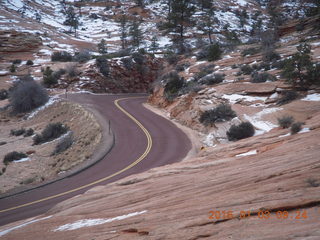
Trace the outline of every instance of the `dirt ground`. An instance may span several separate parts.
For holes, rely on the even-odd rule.
[[[92,114],[79,105],[65,101],[60,100],[41,111],[32,118],[28,120],[24,120],[23,118],[10,116],[9,112],[0,112],[0,142],[6,143],[0,146],[0,178],[0,194],[7,192],[14,189],[16,191],[25,188],[26,185],[39,184],[40,182],[47,181],[68,170],[91,157],[102,137],[100,125]],[[54,156],[50,156],[60,139],[39,145],[33,145],[33,141],[32,137],[14,136],[10,136],[10,130],[23,128],[27,129],[30,128],[34,129],[35,133],[39,133],[44,129],[47,124],[60,122],[67,126],[73,132],[74,142],[70,148],[59,154]],[[2,160],[6,154],[13,151],[26,153],[30,160],[23,162],[12,162],[6,167]]]

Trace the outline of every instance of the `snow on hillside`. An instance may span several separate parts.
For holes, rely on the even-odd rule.
[[[70,30],[70,27],[63,24],[66,18],[62,12],[63,7],[59,0],[5,0],[3,6],[0,6],[0,10],[4,11],[11,16],[10,19],[0,16],[0,30],[4,30],[15,29],[19,31],[25,31],[33,33],[38,33],[42,35],[55,30],[61,33]],[[103,39],[107,41],[110,52],[120,49],[120,26],[116,21],[115,15],[128,12],[130,8],[135,6],[132,1],[123,0],[121,6],[112,6],[107,8],[98,4],[86,5],[81,7],[82,14],[79,18],[80,23],[77,34],[76,40],[80,40],[96,44]],[[257,18],[253,16],[259,11],[258,5],[248,0],[230,0],[230,2],[214,2],[216,8],[215,15],[219,22],[214,27],[215,33],[224,32],[224,27],[228,25],[230,31],[236,31],[240,39],[244,42],[248,40],[252,25],[261,17],[265,25],[265,17],[261,15]],[[160,49],[171,44],[170,34],[161,34],[157,28],[157,22],[164,22],[168,11],[166,2],[160,0],[156,0],[145,6],[146,16],[143,17],[143,21],[141,27],[144,38],[142,47],[147,48],[150,46],[152,37],[157,36]],[[187,42],[193,47],[196,43],[195,39],[201,34],[206,38],[205,33],[203,33],[195,27],[187,29],[185,33],[188,37]],[[241,9],[245,9],[248,15],[248,19],[242,27],[236,11],[241,11]],[[206,14],[198,9],[194,15],[194,20],[197,21]],[[40,26],[35,29],[36,16],[41,14]],[[217,40],[225,39],[222,34],[216,34]],[[72,3],[74,0],[68,0],[67,3]],[[74,9],[78,14],[78,8]],[[96,17],[90,17],[94,13]],[[16,13],[12,16],[12,11]]]

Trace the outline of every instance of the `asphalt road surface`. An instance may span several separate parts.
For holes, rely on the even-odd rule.
[[[100,112],[100,114],[111,121],[112,129],[115,135],[115,145],[106,157],[91,167],[71,177],[66,178],[48,185],[6,198],[0,199],[0,226],[16,221],[42,214],[58,203],[69,198],[82,193],[95,186],[108,184],[130,175],[142,172],[152,168],[176,162],[182,160],[191,148],[191,143],[187,136],[171,122],[148,110],[141,105],[146,101],[146,96],[132,95],[105,95],[75,94],[68,97],[75,101],[84,104],[88,104]]]

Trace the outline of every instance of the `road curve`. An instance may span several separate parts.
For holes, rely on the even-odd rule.
[[[142,97],[138,95],[103,95],[81,94],[76,94],[68,96],[74,101],[95,108],[103,116],[111,121],[112,129],[115,135],[115,145],[106,157],[91,167],[80,173],[45,186],[6,198],[0,199],[0,226],[19,220],[35,216],[44,213],[56,204],[62,201],[86,191],[90,188],[99,185],[104,185],[118,180],[127,176],[145,171],[152,168],[176,162],[182,160],[191,148],[191,142],[184,133],[169,121],[144,108],[142,104],[146,101],[146,97]]]

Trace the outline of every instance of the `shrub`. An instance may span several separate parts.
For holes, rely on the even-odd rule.
[[[73,136],[73,134],[71,133],[69,134],[58,142],[58,143],[55,147],[54,151],[53,151],[52,155],[56,155],[61,153],[68,149],[69,148],[70,148],[74,141]]]
[[[294,118],[291,116],[284,116],[282,117],[281,117],[277,119],[280,126],[280,127],[285,128],[289,128],[292,124],[294,122]]]
[[[66,69],[65,70],[65,71],[69,77],[76,77],[79,73],[77,67],[77,65],[75,64],[70,64],[72,65],[68,65]]]
[[[262,50],[258,48],[246,48],[248,49],[244,49],[241,53],[242,56],[244,57],[248,55],[254,55],[260,52]]]
[[[206,111],[201,114],[199,121],[206,126],[212,125],[217,122],[222,122],[230,120],[237,116],[235,112],[232,109],[230,105],[226,104],[221,104],[216,107],[216,108],[209,110]]]
[[[26,130],[23,136],[26,137],[32,136],[34,134],[34,130],[31,128],[30,128]]]
[[[266,50],[263,55],[263,56],[262,60],[266,62],[270,62],[278,60],[281,58],[279,54],[272,50]]]
[[[30,66],[34,64],[35,63],[31,60],[27,60],[26,65],[29,65]]]
[[[23,128],[19,129],[15,130],[13,128],[10,132],[10,135],[15,136],[20,136],[24,134],[25,134],[26,130]]]
[[[171,65],[178,64],[176,63],[180,60],[179,59],[178,55],[173,52],[169,51],[171,52],[167,52],[164,57],[167,62]]]
[[[11,73],[17,72],[16,71],[16,67],[13,63],[10,67],[10,69],[9,69]]]
[[[242,65],[240,69],[243,74],[248,75],[252,73],[253,71],[253,69],[250,65],[246,64],[247,65]]]
[[[293,135],[301,131],[303,123],[299,122],[296,122],[292,124],[290,130],[291,134]]]
[[[20,59],[16,59],[11,62],[14,64],[21,64],[22,60]]]
[[[106,57],[101,56],[96,59],[96,64],[99,69],[100,72],[106,77],[110,76],[109,75],[110,70],[109,67],[108,62],[106,58]]]
[[[0,92],[0,100],[4,100],[8,98],[8,91],[5,89],[1,89]]]
[[[289,58],[284,61],[283,68],[281,73],[282,77],[286,78],[286,80],[294,86],[298,86],[297,85],[303,89],[307,89],[314,83],[320,83],[319,79],[320,75],[318,71],[320,67],[312,61],[311,52],[311,46],[305,43],[301,43],[297,48],[298,52],[297,52]]]
[[[217,42],[216,44],[210,45],[208,49],[208,61],[215,61],[220,59],[223,52],[221,49],[219,44]]]
[[[12,106],[14,114],[15,113],[23,113],[28,112],[32,110],[45,104],[48,100],[48,95],[44,88],[33,80],[29,81],[22,81],[20,80],[13,85],[12,89],[9,94],[9,100]]]
[[[184,80],[176,73],[178,72],[170,72],[169,74],[164,77],[165,78],[167,82],[164,88],[165,97],[169,100],[171,100],[178,96],[179,94],[179,90],[183,88],[184,84]]]
[[[283,105],[289,103],[294,100],[298,98],[299,96],[297,92],[296,91],[288,90],[282,92],[282,96],[277,102],[278,105]]]
[[[52,87],[50,86],[57,84],[58,82],[59,77],[60,79],[60,75],[56,73],[54,73],[52,69],[50,67],[46,67],[45,71],[43,73],[43,84],[47,87]]]
[[[261,73],[255,72],[251,75],[251,82],[254,83],[259,83],[269,81],[276,81],[277,79],[276,77],[271,74],[270,74],[266,72]]]
[[[224,74],[220,74],[216,73],[217,74],[211,74],[204,77],[200,79],[200,83],[202,84],[211,85],[215,84],[220,83],[225,79],[225,75]]]
[[[5,155],[4,159],[3,160],[4,164],[7,165],[11,162],[22,159],[22,158],[26,158],[27,156],[26,154],[19,152],[14,151],[12,152],[11,152]]]
[[[76,61],[80,63],[84,63],[90,60],[91,59],[91,55],[90,55],[89,51],[80,51],[82,52],[77,52],[74,57],[74,59],[73,57],[74,61]]]
[[[1,143],[0,141],[0,146],[7,144],[7,142],[3,141]]]
[[[227,132],[227,136],[229,141],[234,141],[250,137],[254,135],[255,131],[255,130],[253,126],[250,122],[242,122],[241,124],[237,125],[232,125],[228,131]]]
[[[33,138],[34,144],[35,145],[37,145],[54,140],[54,139],[58,138],[64,134],[68,131],[68,127],[64,126],[62,123],[58,122],[59,123],[52,123],[48,124],[45,128],[41,133],[42,134],[38,134]]]
[[[69,53],[65,51],[60,51],[58,52],[54,52],[51,56],[51,60],[54,61],[58,61],[65,62],[72,61],[72,55]]]

